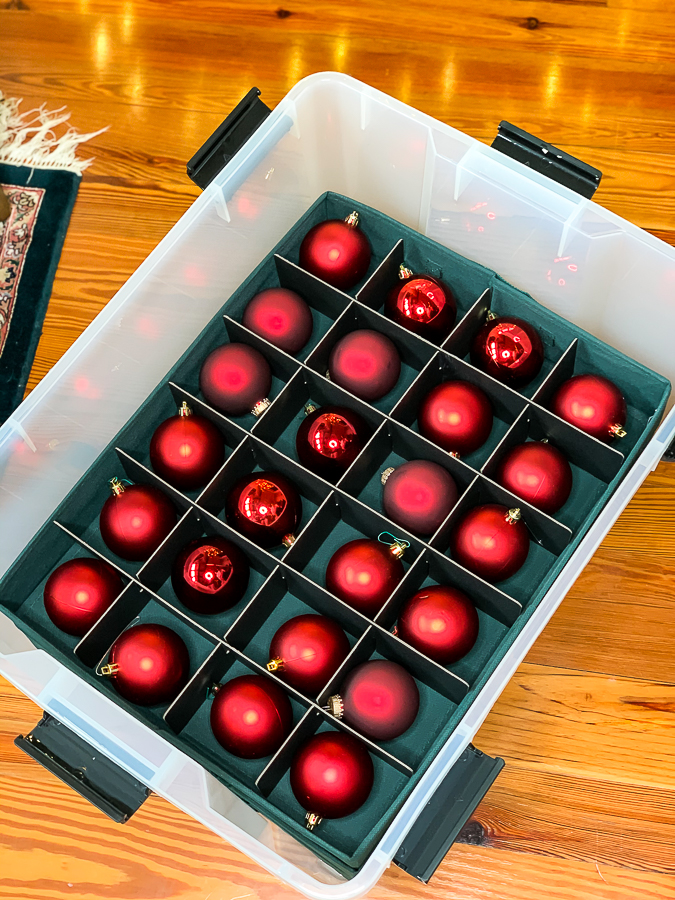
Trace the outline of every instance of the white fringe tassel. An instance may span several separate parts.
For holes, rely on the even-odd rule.
[[[65,107],[49,112],[43,106],[23,114],[19,113],[20,100],[4,97],[0,91],[0,162],[42,169],[62,169],[81,175],[94,159],[77,159],[76,154],[79,145],[105,132],[107,128],[87,134],[81,134],[71,127],[60,136],[55,136],[54,129],[68,121],[70,116]]]

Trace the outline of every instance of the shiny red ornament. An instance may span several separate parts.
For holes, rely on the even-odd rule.
[[[112,646],[108,658],[108,663],[100,669],[102,675],[110,677],[113,685],[120,695],[134,704],[145,706],[154,706],[171,702],[187,683],[189,676],[189,656],[187,648],[181,637],[170,628],[157,624],[139,624],[124,631]]]
[[[102,560],[91,558],[76,558],[63,563],[52,572],[47,581],[44,590],[44,601],[45,609],[51,621],[61,630],[68,634],[81,637],[85,635],[93,625],[103,614],[123,590],[124,584],[118,572],[108,563]]]
[[[263,290],[250,300],[245,309],[242,321],[245,326],[274,345],[290,354],[296,354],[303,348],[310,338],[313,327],[313,319],[311,309],[302,297],[296,292],[280,287]]]
[[[329,220],[319,223],[310,230],[302,241],[299,257],[300,266],[330,284],[342,290],[349,289],[363,278],[367,271],[371,258],[371,249],[368,239],[358,226],[359,214],[353,211],[345,220]]]
[[[565,455],[551,444],[539,441],[530,441],[512,448],[502,460],[495,475],[495,480],[508,490],[537,508],[548,514],[556,513],[566,502],[571,492],[573,479],[571,467]]]
[[[443,467],[434,462],[423,460],[413,460],[395,468],[389,468],[382,473],[384,511],[390,519],[415,534],[424,535],[431,535],[438,529],[457,501],[458,491],[454,479]]]
[[[112,496],[107,499],[100,513],[99,524],[101,535],[107,547],[114,553],[128,561],[146,560],[154,551],[177,523],[177,513],[169,499],[157,488],[151,485],[141,484],[124,485],[115,477],[111,482]]]
[[[383,660],[371,660],[360,665],[350,672],[337,694],[328,699],[327,710],[366,736],[377,741],[388,741],[400,736],[413,724],[419,709],[419,691],[415,681],[405,668],[394,662]]]
[[[420,590],[405,603],[398,620],[397,633],[401,639],[440,664],[446,665],[454,662],[465,656],[472,648],[477,640],[479,629],[479,619],[473,603],[462,591],[447,585],[434,585]]]
[[[522,319],[512,316],[495,316],[491,314],[486,323],[480,328],[473,341],[470,354],[472,364],[498,380],[514,387],[524,387],[537,376],[543,363],[544,355],[543,345],[538,333],[532,325]]]
[[[393,286],[389,292],[384,305],[385,314],[404,328],[431,341],[440,342],[446,338],[454,326],[457,312],[456,300],[450,288],[438,279],[424,274],[417,275],[402,265],[399,274],[399,283]]]
[[[171,579],[173,589],[180,601],[190,610],[204,614],[217,614],[234,607],[244,596],[249,582],[250,570],[247,558],[233,542],[218,536],[199,538],[187,544],[176,557],[172,568]]]
[[[558,416],[588,434],[606,443],[626,435],[624,428],[627,413],[625,399],[616,385],[608,379],[600,375],[582,374],[573,377],[563,383],[554,395],[550,408]]]
[[[300,494],[291,482],[280,473],[268,471],[244,476],[237,480],[227,496],[225,511],[228,524],[262,547],[268,548],[280,544],[290,546],[295,540],[295,532],[302,516],[302,502]]]
[[[472,508],[452,531],[450,538],[451,556],[461,565],[491,583],[505,580],[517,572],[525,562],[529,551],[529,536],[527,528],[521,518],[520,510],[516,508],[510,510],[506,507],[498,504],[488,504]]]
[[[371,618],[376,615],[403,577],[404,569],[400,560],[407,546],[407,542],[395,541],[391,544],[386,544],[374,539],[363,538],[350,541],[335,552],[329,561],[326,572],[326,586],[329,591],[353,608]]]
[[[315,735],[308,740],[294,758],[290,771],[290,781],[293,792],[300,805],[307,811],[306,826],[310,830],[317,826],[323,818],[330,819],[342,818],[356,812],[368,799],[374,783],[374,767],[368,752],[358,739],[348,734],[333,732],[324,732]]]
[[[245,344],[237,343],[230,343],[218,347],[209,354],[202,365],[199,378],[200,388],[207,401],[220,411],[229,415],[240,416],[250,413],[260,415],[270,404],[268,397],[272,382],[272,373],[268,362],[258,350]]]
[[[316,696],[349,653],[350,645],[342,628],[330,618],[314,614],[303,614],[288,620],[275,633],[270,644],[268,670],[276,673],[289,684],[309,696]]]
[[[493,424],[493,412],[489,399],[482,389],[468,382],[460,381],[445,381],[433,388],[422,401],[418,415],[418,421],[421,434],[451,453],[464,456],[470,454],[483,445],[490,435]]]
[[[318,408],[308,405],[306,408],[307,416],[299,428],[296,437],[296,448],[300,462],[314,473],[332,482],[337,481],[356,458],[372,434],[372,430],[365,420],[356,412],[345,407],[331,405]]]
[[[222,685],[218,686],[210,713],[210,724],[214,735],[223,748],[237,757],[245,759],[259,759],[275,753],[292,729],[292,709],[286,693],[270,679],[260,675],[244,675],[235,678]]]
[[[225,454],[224,438],[214,424],[202,416],[193,414],[187,403],[183,402],[177,415],[169,418],[160,424],[153,434],[150,445],[150,460],[153,470],[168,483],[180,489],[191,490],[204,486],[210,480],[224,462]]]
[[[328,368],[330,379],[359,398],[371,401],[380,399],[392,390],[399,379],[401,368],[400,356],[393,342],[386,336],[376,331],[368,329],[359,329],[347,334],[336,343],[330,355]]]

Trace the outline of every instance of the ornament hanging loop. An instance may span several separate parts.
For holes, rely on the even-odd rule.
[[[383,532],[378,535],[377,541],[387,545],[391,553],[396,559],[400,559],[404,554],[406,549],[410,548],[410,542],[404,539],[398,538],[394,535],[388,532]]]

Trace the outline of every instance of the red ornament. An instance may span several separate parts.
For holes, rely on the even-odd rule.
[[[458,491],[454,480],[444,468],[436,463],[424,460],[413,460],[396,468],[390,467],[383,472],[381,478],[383,485],[383,507],[387,516],[401,526],[416,534],[423,535],[432,535],[445,519],[457,501]]]
[[[377,540],[363,538],[350,541],[335,552],[329,561],[326,572],[326,586],[329,591],[353,608],[371,618],[375,616],[403,577],[404,569],[400,560],[408,544],[402,541],[395,541],[390,544],[383,543]]]
[[[117,478],[113,478],[110,483],[112,494],[106,501],[100,513],[99,524],[101,535],[108,548],[123,559],[130,561],[146,560],[154,551],[178,522],[176,511],[169,499],[156,487],[144,484],[123,485]]]
[[[495,582],[505,580],[517,572],[525,562],[529,551],[529,536],[527,528],[521,519],[520,509],[515,508],[510,510],[504,506],[496,504],[488,504],[472,508],[454,529],[450,537],[450,547],[453,559],[488,582]]]
[[[68,634],[81,637],[85,635],[96,621],[100,618],[124,588],[124,584],[118,572],[109,564],[102,560],[90,558],[77,558],[65,562],[56,568],[49,577],[44,588],[44,601],[45,609],[51,621],[61,630]]]
[[[450,288],[438,279],[428,275],[416,275],[409,269],[402,265],[399,272],[400,282],[392,287],[385,301],[384,308],[385,314],[406,329],[431,341],[440,342],[446,338],[455,324],[457,310],[455,298]]]
[[[224,462],[225,454],[224,439],[216,426],[203,416],[194,415],[187,403],[183,402],[177,415],[162,422],[154,432],[150,445],[150,460],[153,470],[167,482],[177,488],[190,490],[204,486],[209,481]]]
[[[359,414],[345,407],[331,405],[317,408],[309,404],[304,408],[307,416],[299,428],[296,437],[296,449],[301,463],[313,472],[332,482],[337,481],[359,454],[372,434],[371,428]]]
[[[139,624],[128,629],[116,640],[110,651],[107,664],[100,669],[102,675],[111,677],[114,687],[124,698],[137,705],[152,706],[168,703],[174,699],[186,684],[189,676],[189,656],[187,648],[181,637],[168,627],[157,624]]]
[[[242,319],[244,326],[289,354],[295,354],[303,348],[311,336],[313,325],[313,319],[311,309],[302,297],[293,291],[280,287],[264,290],[251,299],[247,305]]]
[[[544,512],[550,514],[557,512],[566,502],[572,489],[572,472],[569,462],[562,452],[549,443],[534,441],[530,441],[514,447],[502,460],[494,479],[505,488]]]
[[[624,428],[627,413],[625,399],[616,385],[608,379],[600,375],[582,374],[573,377],[563,383],[554,395],[550,408],[557,415],[574,426],[605,443],[609,443],[617,437],[621,438],[627,434]]]
[[[270,471],[244,476],[237,481],[231,489],[226,500],[225,512],[228,523],[260,546],[266,548],[281,544],[288,547],[295,541],[294,533],[302,517],[302,501],[299,493],[291,482],[279,473]]]
[[[522,319],[512,316],[495,316],[489,312],[487,322],[480,328],[473,341],[470,355],[472,364],[498,380],[514,387],[521,387],[532,381],[540,371],[544,357],[543,346],[539,335],[532,325]]]
[[[370,401],[380,399],[393,389],[399,379],[401,367],[401,360],[395,345],[388,337],[376,331],[368,329],[360,329],[349,333],[339,340],[332,349],[329,360],[329,375],[334,382],[358,397]]]
[[[268,397],[272,382],[272,375],[270,367],[264,356],[257,350],[245,344],[231,343],[218,347],[208,355],[202,366],[199,378],[200,388],[207,401],[220,411],[230,415],[240,416],[249,413],[259,416],[270,404]]]
[[[217,614],[234,607],[243,597],[249,582],[250,570],[247,558],[235,544],[223,537],[213,536],[208,538],[200,538],[187,544],[174,560],[171,576],[172,586],[179,600],[190,610],[204,614]]]
[[[444,665],[457,661],[469,652],[477,640],[479,629],[479,619],[474,605],[462,591],[448,585],[434,585],[420,590],[405,603],[398,620],[397,633],[400,638],[430,658]]]
[[[493,413],[489,399],[480,388],[470,383],[461,381],[445,381],[433,388],[422,401],[419,411],[418,420],[421,434],[454,455],[468,455],[483,445],[491,433],[493,422]]]
[[[371,249],[367,238],[358,227],[359,217],[358,212],[353,212],[344,220],[328,220],[318,224],[311,229],[302,241],[299,258],[300,266],[330,284],[342,290],[348,289],[361,280],[366,273],[371,259]]]
[[[380,741],[388,741],[400,736],[413,724],[419,710],[419,691],[414,679],[402,666],[394,662],[383,660],[372,660],[359,665],[349,673],[338,694],[331,696],[328,701],[327,710],[369,738]]]
[[[306,826],[311,831],[323,818],[332,819],[341,818],[352,814],[362,806],[369,797],[374,781],[374,767],[368,752],[358,739],[349,734],[332,732],[324,732],[315,735],[308,740],[294,758],[290,771],[290,781],[293,792],[300,805],[307,811]]]
[[[267,669],[278,674],[286,682],[309,696],[316,696],[349,653],[350,646],[343,629],[329,617],[313,614],[295,616],[283,624],[276,632],[271,641]]]
[[[218,687],[210,712],[210,723],[215,737],[224,749],[236,756],[245,759],[259,759],[275,753],[292,729],[292,709],[288,698],[284,691],[270,679],[260,675],[244,675],[235,678]]]

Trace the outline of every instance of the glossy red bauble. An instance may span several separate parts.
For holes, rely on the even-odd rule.
[[[392,287],[385,301],[384,311],[387,316],[406,329],[431,341],[440,342],[446,338],[455,324],[457,310],[455,297],[449,287],[436,278],[426,275],[416,275],[404,267],[401,267],[400,282]]]
[[[108,608],[125,587],[119,573],[109,564],[102,560],[90,558],[77,558],[65,562],[56,568],[49,577],[44,588],[44,601],[45,609],[51,621],[61,630],[70,635],[83,636]]]
[[[295,292],[284,288],[279,287],[265,290],[253,297],[246,306],[242,320],[243,324],[252,331],[289,354],[296,354],[303,348],[311,336],[313,325],[313,319],[311,309],[301,296]]]
[[[386,336],[376,331],[368,329],[360,329],[349,333],[339,340],[333,348],[329,358],[329,376],[334,382],[358,397],[369,401],[378,400],[391,391],[399,379],[401,368],[400,356],[393,342]]]
[[[405,603],[398,620],[397,633],[400,638],[430,658],[444,665],[457,661],[469,652],[477,640],[479,629],[479,619],[473,603],[462,591],[448,585],[435,585],[420,590]]]
[[[384,511],[390,519],[415,534],[430,535],[434,533],[447,516],[457,500],[458,492],[454,479],[443,467],[434,462],[423,460],[413,460],[393,469],[388,469],[382,474]]]
[[[608,444],[617,437],[625,437],[624,427],[627,413],[625,399],[616,385],[608,379],[600,375],[584,374],[575,376],[564,382],[554,395],[550,408],[558,416],[588,434]]]
[[[415,681],[405,668],[395,662],[384,660],[371,660],[360,665],[350,672],[337,694],[329,698],[327,707],[329,711],[366,736],[374,740],[385,741],[391,740],[401,735],[413,724],[419,709],[419,691]]]
[[[208,355],[201,368],[199,379],[200,388],[207,401],[218,410],[229,415],[241,416],[249,413],[260,414],[269,404],[268,396],[272,382],[272,373],[268,362],[258,350],[245,344],[231,343],[218,347]]]
[[[472,364],[499,380],[513,387],[521,387],[526,385],[536,377],[541,369],[544,357],[543,345],[538,333],[532,325],[522,319],[512,316],[500,316],[491,318],[480,328],[473,341],[470,356]]]
[[[296,437],[296,448],[300,462],[314,473],[330,481],[336,482],[356,458],[372,434],[372,430],[365,420],[357,413],[345,407],[330,405],[311,410],[299,428]]]
[[[512,448],[502,460],[495,475],[495,480],[505,488],[549,515],[556,512],[566,503],[572,488],[572,472],[569,462],[563,453],[551,444],[538,441],[530,441]]]
[[[470,510],[455,527],[450,537],[451,556],[461,565],[490,583],[505,580],[517,572],[525,562],[529,551],[529,534],[518,509],[510,509],[498,504],[486,504]]]
[[[481,447],[489,437],[493,423],[493,414],[490,401],[482,389],[468,382],[460,381],[445,381],[433,388],[422,401],[418,415],[418,421],[421,434],[447,451],[461,456],[469,454]]]
[[[189,675],[189,656],[187,648],[181,637],[168,627],[157,624],[140,624],[127,629],[114,643],[109,653],[108,664],[101,669],[102,674],[110,677],[115,688],[124,698],[137,705],[152,706],[168,703],[174,699],[187,682]]]
[[[275,753],[292,729],[292,709],[286,693],[270,679],[260,675],[244,675],[235,678],[218,687],[210,712],[210,724],[215,737],[224,749],[236,756],[245,759],[259,759]]]
[[[330,284],[342,290],[348,289],[361,280],[366,273],[371,259],[371,249],[367,238],[358,226],[358,213],[353,213],[344,220],[327,220],[313,227],[302,241],[299,258],[300,266]]]
[[[233,486],[227,496],[225,511],[228,524],[262,547],[268,548],[281,544],[288,546],[296,540],[294,533],[302,517],[302,500],[297,490],[289,480],[279,473],[270,471],[243,476]]]
[[[314,614],[303,614],[295,617],[284,623],[276,632],[270,644],[268,669],[276,673],[286,682],[309,696],[316,696],[348,654],[350,649],[350,645],[342,628],[330,618]]]
[[[187,544],[177,556],[172,567],[171,580],[174,591],[181,602],[192,611],[204,614],[216,614],[231,608],[241,601],[248,585],[250,573],[249,561],[239,548],[229,540],[218,536],[200,538]]]
[[[165,494],[154,486],[143,484],[124,485],[114,478],[111,484],[113,495],[107,499],[100,513],[99,524],[101,535],[108,548],[123,559],[130,561],[146,560],[165,538],[176,524],[177,516],[176,510]]]
[[[154,432],[150,445],[150,460],[153,470],[168,483],[180,489],[191,490],[202,487],[209,481],[224,462],[225,454],[224,438],[214,424],[202,416],[193,414],[189,406],[183,402],[178,414],[162,422]]]
[[[329,591],[349,605],[363,614],[371,618],[375,616],[403,577],[404,569],[400,560],[401,544],[388,545],[373,539],[360,538],[349,542],[337,550],[330,559],[326,572],[326,586]]]

